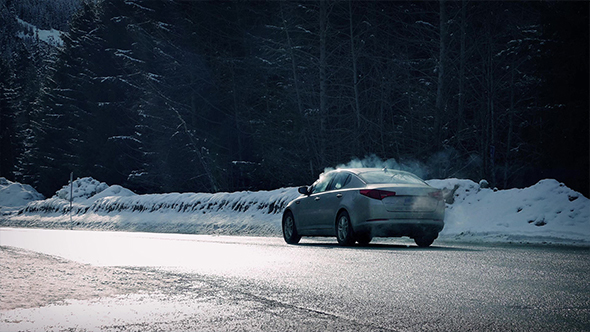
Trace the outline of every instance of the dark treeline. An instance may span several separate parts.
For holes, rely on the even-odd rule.
[[[423,167],[425,178],[459,177],[486,180],[499,188],[530,185],[543,178],[553,177],[588,195],[589,157],[588,59],[589,2],[398,1],[176,1],[108,0],[77,3],[67,29],[57,20],[45,28],[62,27],[64,46],[51,50],[26,44],[16,28],[18,15],[34,15],[2,0],[2,59],[0,63],[1,151],[0,176],[31,184],[47,196],[66,183],[71,172],[142,192],[259,190],[309,183],[325,168],[369,155]],[[63,2],[69,11],[72,1]]]

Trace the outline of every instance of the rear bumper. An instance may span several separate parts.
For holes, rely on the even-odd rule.
[[[444,227],[444,220],[440,219],[370,219],[356,224],[354,228],[355,232],[368,233],[375,237],[398,237],[407,236],[412,238],[419,237],[426,235],[437,235]]]

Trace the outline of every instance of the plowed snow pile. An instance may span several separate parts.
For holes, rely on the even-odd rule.
[[[426,181],[431,185],[438,188],[454,191],[453,197],[448,199],[445,220],[445,228],[441,235],[451,235],[457,239],[472,240],[547,242],[570,242],[590,243],[590,200],[579,193],[554,180],[543,180],[528,188],[503,190],[482,189],[477,183],[469,180],[448,179]]]
[[[25,205],[29,202],[44,199],[44,196],[36,191],[34,188],[29,185],[17,183],[10,181],[3,177],[0,177],[0,211],[6,208],[15,207]]]
[[[15,209],[15,201],[0,195],[0,226],[56,228],[81,228],[103,230],[115,230],[206,234],[281,235],[281,214],[288,202],[299,196],[296,188],[286,188],[269,191],[208,194],[204,193],[181,193],[138,195],[118,185],[109,186],[91,178],[83,178],[73,182],[73,205],[70,222],[70,185],[65,186],[52,197],[44,200],[32,193],[30,186],[11,183],[22,187],[24,192],[32,194],[29,198],[20,200],[21,208]],[[521,189],[497,190],[486,188],[470,180],[446,179],[426,181],[432,186],[444,190],[447,206],[444,229],[440,237],[449,240],[548,243],[590,244],[590,200],[555,180],[543,180],[533,186]]]

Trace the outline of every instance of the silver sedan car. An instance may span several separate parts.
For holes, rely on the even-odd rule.
[[[419,247],[429,247],[444,227],[445,202],[441,191],[428,185],[420,178],[409,172],[385,169],[367,168],[358,169],[339,169],[322,174],[310,187],[300,187],[299,191],[302,195],[288,204],[283,214],[282,225],[284,240],[290,244],[297,244],[303,236],[335,236],[341,245],[352,245],[356,242],[365,246],[375,237],[398,237],[407,236],[413,239]]]

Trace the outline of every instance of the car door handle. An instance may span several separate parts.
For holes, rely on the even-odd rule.
[[[320,200],[320,197],[316,197],[315,200],[318,201]]]
[[[338,198],[342,198],[343,195],[341,194],[337,194],[336,197]]]

